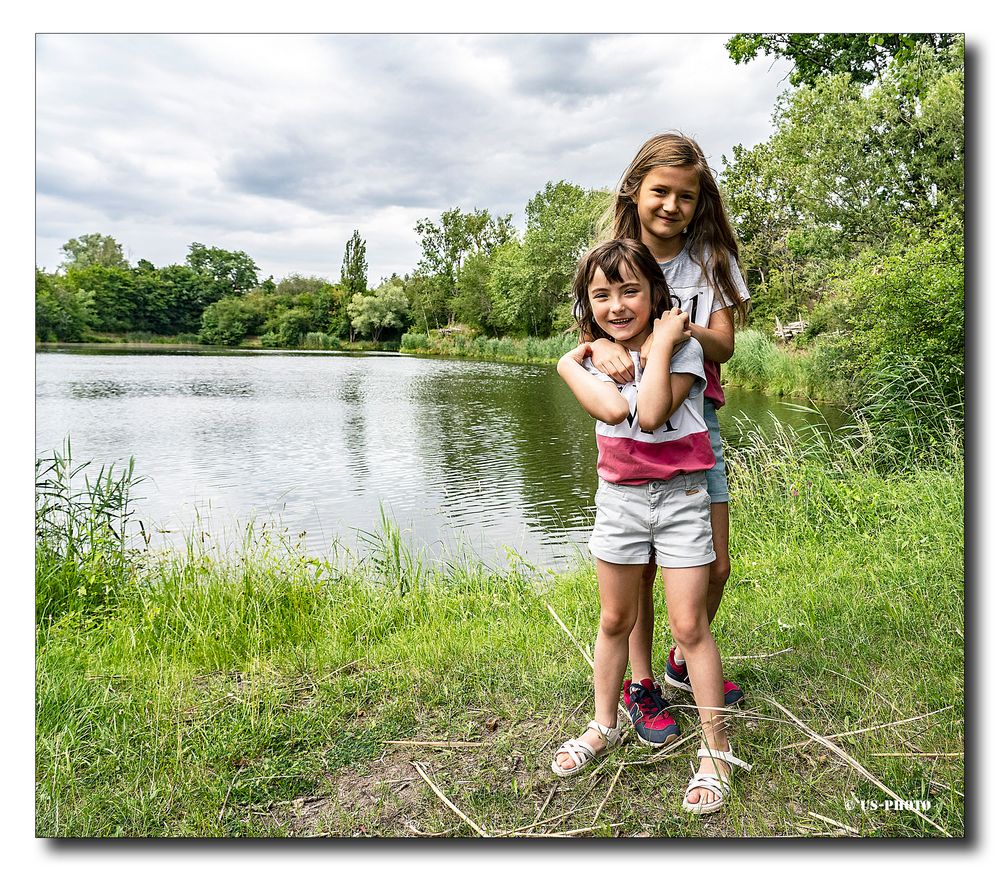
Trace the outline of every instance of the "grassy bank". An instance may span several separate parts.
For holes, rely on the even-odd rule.
[[[388,524],[373,534],[368,551],[335,563],[308,557],[294,542],[261,530],[249,531],[242,554],[224,561],[192,540],[186,555],[157,555],[128,547],[114,485],[132,473],[105,470],[84,500],[68,534],[58,512],[44,515],[38,546],[36,817],[39,836],[384,836],[566,833],[589,835],[720,836],[960,836],[963,832],[963,482],[960,451],[900,474],[877,468],[877,444],[861,437],[856,445],[753,444],[731,454],[734,572],[715,628],[727,676],[744,686],[748,700],[732,722],[733,745],[755,768],[739,775],[727,810],[701,820],[679,808],[695,749],[692,741],[659,756],[631,740],[592,773],[558,782],[547,768],[558,743],[580,732],[591,715],[590,668],[570,637],[591,650],[598,619],[596,584],[589,564],[556,575],[519,564],[495,573],[478,564],[425,567]],[[670,695],[685,737],[694,733],[689,696]],[[888,790],[903,800],[927,802],[926,820],[909,810],[883,809]],[[662,663],[665,621],[660,622],[653,656]],[[469,819],[449,809],[422,774]]]
[[[446,335],[435,332],[429,335],[420,333],[407,333],[403,335],[400,344],[400,351],[409,353],[438,356],[450,356],[510,362],[556,362],[563,354],[577,346],[576,336],[567,334],[547,338],[527,337],[501,337],[473,336],[459,333]]]
[[[259,337],[252,337],[234,346],[226,345],[211,345],[200,342],[197,334],[184,334],[176,336],[161,336],[144,333],[106,334],[90,337],[86,341],[74,342],[36,342],[36,349],[81,348],[98,348],[106,350],[153,349],[167,346],[185,350],[190,349],[208,352],[219,350],[335,350],[352,352],[399,351],[399,341],[360,341],[350,342],[331,337],[324,333],[307,333],[301,343],[293,347],[282,347],[272,344],[264,344]]]

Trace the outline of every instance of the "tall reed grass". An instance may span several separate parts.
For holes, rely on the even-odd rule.
[[[36,460],[35,473],[36,565],[36,622],[42,629],[70,609],[93,612],[113,604],[125,591],[138,551],[133,545],[143,529],[133,530],[132,488],[143,479],[135,474],[133,457],[124,467],[104,466],[92,471],[90,462],[73,463],[71,441],[67,439],[62,450]]]
[[[553,362],[577,345],[577,337],[567,334],[545,338],[535,337],[501,337],[473,336],[460,334],[444,335],[432,332],[431,334],[409,333],[403,335],[400,345],[400,351],[445,356],[453,356],[492,360],[520,362]]]

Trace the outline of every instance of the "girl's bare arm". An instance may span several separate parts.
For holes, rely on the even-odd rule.
[[[702,345],[705,359],[720,363],[724,363],[732,357],[734,350],[735,335],[731,308],[726,307],[712,313],[707,327],[701,327],[691,323],[691,333]]]
[[[564,355],[557,364],[557,371],[566,382],[584,409],[589,414],[596,419],[611,425],[621,423],[628,415],[630,409],[627,401],[613,384],[598,380],[584,368],[583,361],[590,347],[588,343],[583,343],[575,349]]]

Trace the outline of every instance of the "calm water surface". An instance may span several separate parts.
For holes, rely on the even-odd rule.
[[[73,457],[98,465],[135,458],[137,473],[148,478],[135,489],[137,515],[159,531],[154,543],[178,546],[191,531],[206,530],[221,549],[238,544],[249,520],[289,529],[315,555],[330,555],[334,540],[356,550],[359,532],[378,528],[382,509],[402,530],[411,546],[433,560],[463,551],[493,564],[505,564],[509,547],[539,566],[561,567],[583,552],[593,515],[596,451],[593,425],[551,366],[371,355],[269,352],[220,354],[59,352],[36,354],[36,454],[48,455],[71,437]],[[734,436],[733,416],[773,413],[789,423],[804,418],[803,413],[764,397],[730,391],[720,417],[725,435]]]

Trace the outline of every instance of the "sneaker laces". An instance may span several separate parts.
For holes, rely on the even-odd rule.
[[[633,702],[637,704],[643,715],[654,718],[661,713],[662,709],[657,703],[652,694],[646,687],[641,684],[633,683],[630,687],[630,697]]]

